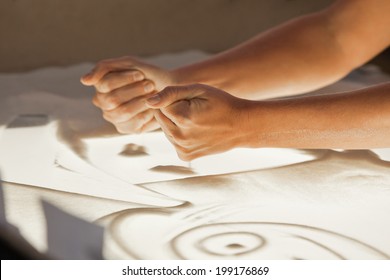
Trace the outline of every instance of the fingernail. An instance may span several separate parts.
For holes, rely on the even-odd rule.
[[[90,74],[86,74],[82,76],[80,80],[83,82],[86,80],[88,80]]]
[[[144,91],[147,93],[152,92],[154,90],[154,86],[153,84],[149,82],[150,83],[145,84],[144,87]]]
[[[84,76],[80,78],[80,82],[85,85],[85,83]]]
[[[160,99],[161,99],[159,94],[157,94],[147,99],[146,102],[151,105],[155,105],[155,104],[159,103]]]
[[[144,79],[144,75],[143,74],[139,72],[135,72],[134,75],[134,80],[136,81],[140,81]]]

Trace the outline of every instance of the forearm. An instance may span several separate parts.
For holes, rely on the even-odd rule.
[[[345,75],[350,69],[344,66],[340,51],[332,36],[326,29],[323,23],[326,19],[321,15],[315,15],[301,18],[288,23],[264,33],[245,43],[200,63],[179,69],[176,72],[183,84],[196,82],[210,85],[224,90],[239,97],[254,99],[280,96],[306,92],[330,83]]]
[[[281,147],[310,149],[315,148],[365,149],[369,148],[390,147],[390,83],[377,86],[347,93],[322,96],[304,97],[271,101],[248,101],[250,105],[243,111],[244,117],[247,121],[241,122],[248,124],[240,129],[242,129],[244,147]]]
[[[390,35],[385,27],[389,20],[377,20],[385,17],[382,11],[388,9],[389,4],[382,0],[377,0],[369,3],[361,0],[340,1],[324,11],[296,19],[261,34],[251,40],[202,62],[177,69],[173,72],[179,84],[203,83],[219,88],[239,97],[251,99],[260,99],[304,93],[327,85],[343,77],[354,68],[364,63],[384,48],[389,42],[386,36]]]

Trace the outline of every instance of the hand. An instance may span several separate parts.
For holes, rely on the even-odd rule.
[[[134,58],[128,56],[120,58],[100,61],[93,70],[81,78],[81,81],[84,85],[96,87],[96,94],[93,100],[94,105],[102,109],[104,118],[115,126],[118,132],[127,134],[151,131],[159,128],[159,123],[154,119],[153,111],[145,105],[145,100],[149,94],[154,93],[161,90],[167,86],[173,84],[173,77],[169,72],[154,66],[139,61]]]
[[[169,87],[147,99],[146,104],[151,108],[155,109],[155,117],[169,140],[175,147],[179,157],[183,160],[188,161],[202,156],[226,151],[241,145],[243,140],[243,134],[241,134],[241,130],[244,125],[243,120],[245,108],[250,101],[237,98],[221,90],[205,85],[192,85],[188,86]]]

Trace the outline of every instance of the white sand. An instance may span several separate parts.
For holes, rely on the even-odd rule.
[[[138,193],[148,197],[149,189],[173,204],[164,206],[149,200],[134,200],[120,201],[113,196],[107,199],[85,192],[65,192],[67,183],[57,182],[63,187],[26,185],[4,182],[6,211],[8,220],[19,226],[22,232],[29,241],[41,250],[46,249],[44,220],[39,200],[42,197],[70,212],[91,221],[97,221],[106,227],[105,257],[110,258],[263,258],[288,259],[293,258],[330,259],[337,258],[360,259],[381,259],[390,257],[390,218],[390,175],[389,150],[378,151],[379,157],[371,151],[303,151],[305,157],[291,165],[286,165],[290,159],[283,159],[273,168],[230,174],[190,178],[142,185]],[[0,105],[0,137],[6,123],[19,114],[46,114],[59,121],[65,131],[80,133],[91,136],[96,129],[105,126],[99,111],[91,105],[92,90],[79,85],[78,78],[90,68],[90,63],[67,68],[54,68],[42,69],[29,73],[0,75],[1,94]],[[374,69],[356,73],[342,82],[320,92],[352,89],[390,79]],[[167,56],[157,59],[160,63],[173,65],[200,58],[205,55],[189,53],[178,56]],[[82,151],[83,146],[71,136],[72,151]],[[11,157],[16,151],[7,151],[7,157]],[[146,211],[145,206],[161,208]],[[111,169],[101,166],[110,176]],[[49,174],[36,174],[38,178]],[[180,204],[180,207],[166,207]],[[149,205],[139,205],[140,201]],[[313,160],[305,162],[305,158]]]

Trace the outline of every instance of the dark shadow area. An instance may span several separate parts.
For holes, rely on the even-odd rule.
[[[7,128],[14,128],[31,127],[42,126],[48,124],[49,120],[49,117],[45,114],[23,114],[19,115],[13,120],[8,124]]]
[[[27,242],[27,241],[20,237],[13,235],[11,232],[4,229],[0,229],[0,260],[29,260],[38,259],[43,260],[48,259],[48,257],[40,253]]]
[[[131,157],[145,156],[149,155],[147,152],[146,148],[143,146],[131,143],[129,143],[123,147],[123,149],[119,154],[120,156]]]
[[[77,133],[73,130],[68,122],[62,121],[58,121],[57,133],[56,137],[57,135],[58,140],[65,144],[75,153],[81,158],[85,160],[87,160],[87,153],[86,155],[87,149],[86,144],[85,144]]]
[[[179,174],[185,174],[187,175],[196,174],[196,172],[194,172],[192,168],[187,167],[183,166],[167,165],[159,165],[149,169],[151,171],[164,173]]]
[[[387,49],[367,63],[367,64],[371,63],[376,65],[380,67],[383,71],[390,74],[390,48],[387,48]]]

